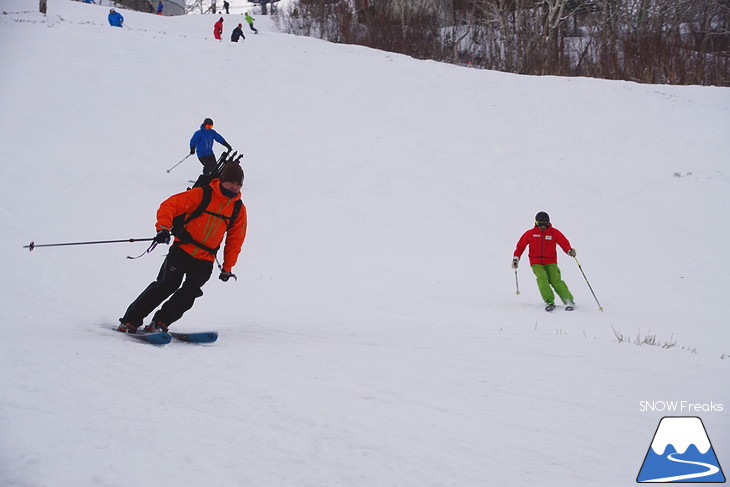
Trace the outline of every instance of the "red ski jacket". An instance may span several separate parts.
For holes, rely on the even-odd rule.
[[[529,255],[530,265],[539,264],[544,265],[557,263],[557,244],[567,253],[571,248],[570,241],[558,230],[551,225],[546,230],[542,230],[536,226],[523,234],[517,244],[514,252],[514,256],[521,257],[526,247],[529,245]]]

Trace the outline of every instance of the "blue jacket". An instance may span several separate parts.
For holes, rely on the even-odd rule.
[[[210,155],[215,155],[212,149],[214,141],[216,141],[228,148],[231,147],[222,136],[213,129],[205,129],[203,124],[201,124],[200,129],[194,133],[190,141],[190,147],[196,149],[197,155],[198,157]]]
[[[118,12],[114,11],[116,12],[108,14],[108,19],[109,23],[111,26],[122,27],[122,24],[124,20],[123,16]]]

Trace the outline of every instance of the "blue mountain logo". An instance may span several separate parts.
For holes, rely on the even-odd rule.
[[[673,482],[694,483],[724,483],[726,480],[701,419],[697,417],[665,417],[661,419],[636,480],[639,483],[669,483]]]

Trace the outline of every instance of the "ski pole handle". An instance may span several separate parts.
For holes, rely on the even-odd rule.
[[[223,268],[220,262],[219,261],[217,256],[216,255],[215,260],[216,264],[220,271],[223,273]],[[230,272],[230,277],[234,278],[235,281],[237,281],[237,277],[235,274],[231,273]]]

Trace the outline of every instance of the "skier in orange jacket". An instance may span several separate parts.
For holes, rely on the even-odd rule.
[[[147,332],[168,331],[168,327],[192,307],[195,299],[203,295],[202,287],[210,278],[216,258],[216,253],[225,239],[222,264],[219,279],[226,282],[235,275],[231,272],[237,261],[247,231],[247,214],[240,195],[243,178],[243,171],[239,164],[227,164],[219,179],[214,179],[208,188],[199,187],[174,195],[162,202],[157,212],[155,243],[170,244],[171,230],[176,237],[155,281],[146,288],[129,307],[120,321],[119,332],[136,333],[145,318],[162,303],[167,300],[152,318],[152,323],[143,329]]]

